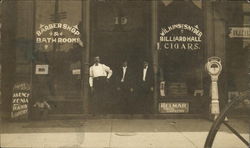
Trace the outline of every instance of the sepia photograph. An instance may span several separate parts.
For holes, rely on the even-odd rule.
[[[0,148],[250,148],[250,0],[0,0]]]

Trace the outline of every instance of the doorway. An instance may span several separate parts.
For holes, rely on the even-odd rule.
[[[117,72],[124,60],[128,60],[128,65],[135,71],[139,68],[138,66],[143,63],[144,58],[150,59],[151,54],[150,51],[150,11],[149,2],[143,1],[115,1],[94,1],[91,8],[92,12],[91,21],[92,25],[91,36],[91,57],[92,57],[97,55],[101,57],[101,62],[109,66],[113,71],[112,81],[109,87],[110,91],[110,95],[107,100],[111,110],[107,113],[121,113],[121,109],[124,104],[118,101],[116,94],[117,94],[115,80],[116,82]]]

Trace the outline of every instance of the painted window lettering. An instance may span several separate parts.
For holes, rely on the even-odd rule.
[[[39,29],[36,32],[36,43],[40,44],[44,43],[49,44],[57,43],[61,44],[66,43],[76,43],[81,44],[82,42],[80,38],[80,32],[78,27],[76,26],[78,25],[72,26],[67,24],[57,23],[51,23],[53,24],[49,24],[45,25],[41,24],[40,25]],[[67,33],[68,32],[70,33]]]
[[[73,34],[76,35],[80,35],[80,33],[77,27],[75,26],[71,26],[67,24],[58,23],[54,23],[52,24],[44,25],[40,24],[40,27],[38,31],[36,31],[36,35],[39,36],[40,36],[44,33],[50,30],[57,29],[63,29],[69,31]]]
[[[162,28],[162,33],[161,31],[160,35],[163,36],[172,31],[176,29],[182,29],[187,30],[192,32],[198,36],[200,37],[202,36],[202,32],[198,29],[198,25],[195,27],[185,24],[175,24],[173,25],[172,25],[166,28]]]
[[[184,50],[193,51],[200,50],[202,45],[202,34],[203,34],[199,29],[198,25],[193,26],[186,24],[175,24],[171,25],[161,29],[161,31],[159,39],[160,42],[158,46],[159,46],[159,49],[176,50]],[[192,33],[194,34],[190,34],[190,32]]]
[[[79,43],[80,42],[80,38],[36,38],[36,42],[39,43]]]
[[[173,41],[186,42],[201,42],[201,38],[199,37],[191,36],[187,37],[183,36],[161,36],[160,39],[161,42],[169,42]]]
[[[164,46],[162,46],[166,49],[173,49],[188,50],[196,50],[201,49],[201,48],[198,43],[164,43]]]

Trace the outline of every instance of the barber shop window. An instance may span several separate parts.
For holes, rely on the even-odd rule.
[[[33,94],[36,99],[46,96],[48,101],[51,103],[53,108],[51,112],[56,113],[77,113],[81,112],[81,94],[81,72],[82,74],[81,64],[83,51],[82,32],[82,1],[78,0],[71,1],[63,0],[56,0],[46,1],[40,0],[42,1],[36,1],[35,10],[36,15],[34,20],[35,26],[35,48],[33,52],[34,59],[33,60],[33,67],[34,71],[33,75]]]

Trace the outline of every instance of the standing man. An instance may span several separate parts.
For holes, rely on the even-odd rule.
[[[93,102],[92,106],[95,108],[94,111],[94,112],[103,113],[105,109],[107,109],[106,105],[107,105],[106,99],[107,97],[107,83],[108,83],[110,78],[112,75],[112,71],[109,67],[104,64],[101,64],[100,62],[100,58],[101,57],[98,56],[94,57],[94,65],[91,66],[89,72],[90,77],[89,78],[89,82],[91,90],[91,91],[93,94]]]
[[[127,61],[124,61],[122,64],[121,68],[120,66],[117,72],[116,85],[117,92],[119,100],[120,108],[121,106],[120,111],[121,109],[123,114],[124,113],[132,114],[134,109],[134,101],[133,103],[134,97],[134,80],[136,79],[133,79],[134,77],[132,69],[129,67]]]
[[[152,67],[150,67],[148,62],[146,61],[143,62],[143,67],[139,70],[138,79],[138,97],[138,101],[137,103],[139,108],[139,112],[142,113],[152,113],[153,104],[153,91],[154,87],[153,71]]]

